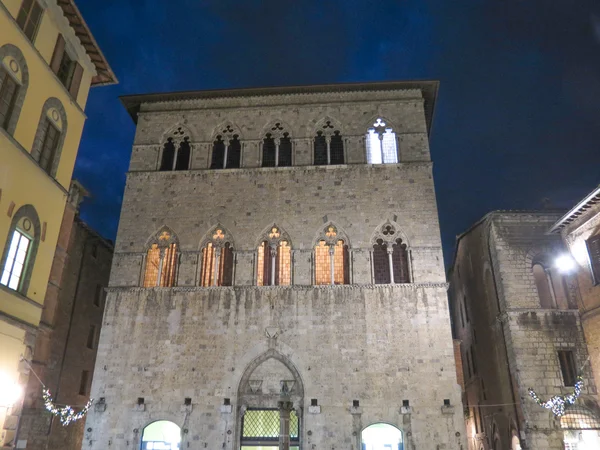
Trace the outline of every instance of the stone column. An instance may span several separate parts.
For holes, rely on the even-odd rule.
[[[293,402],[286,400],[280,400],[278,404],[280,416],[280,425],[279,446],[279,450],[290,450],[290,415],[293,408]]]

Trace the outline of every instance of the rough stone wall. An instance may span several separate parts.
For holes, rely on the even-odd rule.
[[[237,448],[239,440],[238,418],[246,404],[252,407],[254,394],[247,392],[247,367],[272,349],[304,388],[294,401],[302,413],[302,448],[359,448],[362,428],[378,421],[391,423],[403,430],[407,448],[461,448],[464,432],[448,316],[440,237],[422,97],[419,90],[366,93],[347,93],[178,101],[142,104],[121,215],[92,396],[105,398],[106,404],[89,415],[86,427],[93,429],[83,440],[93,449],[137,447],[145,425],[160,418],[171,420],[188,430],[186,448]],[[386,221],[393,221],[409,250],[412,285],[372,287],[370,250],[373,233]],[[290,236],[293,253],[291,288],[255,287],[256,251],[261,234],[275,223]],[[351,286],[313,286],[313,248],[318,235],[330,222],[347,236],[350,254]],[[139,289],[148,239],[166,225],[177,235],[180,251],[176,288]],[[218,223],[233,238],[235,258],[233,288],[199,288],[200,243]],[[365,165],[364,135],[377,116],[383,116],[398,134],[400,164]],[[325,119],[335,121],[345,138],[346,165],[312,167],[312,143],[318,123]],[[261,168],[259,147],[266,125],[283,122],[293,138],[293,167]],[[242,169],[207,170],[215,131],[227,123],[241,132]],[[183,127],[192,142],[191,171],[156,172],[166,132]],[[309,413],[310,398],[317,398],[322,409],[320,414]],[[276,406],[274,394],[263,393],[261,405]],[[265,328],[272,326],[281,330],[278,338],[265,338]],[[193,398],[193,411],[181,412],[185,397]],[[139,396],[146,400],[145,411],[134,405]],[[410,399],[410,408],[401,414],[403,399]],[[234,405],[231,414],[223,404],[227,397]],[[360,407],[352,408],[352,400],[360,400]],[[265,369],[261,366],[252,376],[259,376]],[[266,376],[265,386],[275,384]],[[452,405],[443,408],[444,398]]]
[[[98,286],[107,287],[113,248],[78,219],[71,216],[72,229],[64,234],[69,237],[65,255],[59,252],[55,263],[64,265],[59,277],[58,297],[52,312],[45,315],[52,321],[48,325],[52,327],[46,331],[47,338],[36,348],[34,358],[37,362],[34,368],[52,394],[56,403],[76,406],[85,404],[88,399],[104,307],[104,301],[97,307],[94,302]],[[37,380],[31,375],[26,395],[27,399],[19,431],[19,441],[26,441],[26,449],[45,450],[74,449],[81,448],[84,426],[84,421],[78,421],[64,428],[57,419],[53,420],[44,407],[41,395],[41,386]],[[90,372],[86,395],[79,395],[81,376],[83,369]],[[92,348],[87,348],[89,329],[93,324],[96,328],[96,337]],[[71,229],[70,224],[63,222],[63,227]]]
[[[410,434],[407,448],[459,448],[464,428],[453,360],[453,346],[448,326],[445,285],[434,287],[413,285],[370,287],[341,286],[330,288],[307,287],[174,289],[110,289],[108,296],[92,396],[106,399],[106,410],[90,412],[86,426],[93,430],[85,435],[85,448],[104,449],[110,443],[115,449],[138,448],[141,429],[153,420],[168,419],[189,430],[185,438],[192,448],[235,448],[238,385],[247,366],[271,347],[290,359],[299,372],[304,388],[302,439],[304,448],[334,448],[359,449],[356,433],[372,422],[389,422]],[[278,327],[280,335],[271,344],[265,333],[266,327]],[[187,417],[181,410],[185,396],[192,398],[193,410]],[[311,398],[316,398],[321,408],[321,414],[307,413]],[[220,412],[224,398],[230,398],[233,406],[232,414]],[[399,412],[404,399],[409,399],[412,413],[405,416]],[[441,412],[444,399],[449,399],[454,408],[448,415]],[[133,411],[138,397],[145,398],[145,411]],[[352,401],[360,400],[360,411],[352,411]]]

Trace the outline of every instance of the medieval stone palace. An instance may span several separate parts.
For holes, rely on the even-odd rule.
[[[438,87],[437,82],[390,82],[376,83],[165,93],[124,97],[122,101],[138,126],[127,180],[92,390],[96,403],[87,420],[83,449],[196,449],[255,450],[299,448],[305,450],[462,449],[465,444],[463,412],[454,361],[443,260],[428,139]]]

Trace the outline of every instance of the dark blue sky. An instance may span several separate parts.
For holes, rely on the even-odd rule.
[[[79,0],[77,4],[120,81],[118,86],[93,88],[86,110],[88,117],[74,174],[93,194],[83,205],[81,217],[110,240],[115,237],[135,126],[116,97],[125,94],[180,90],[409,79],[438,79],[441,83],[431,139],[431,148],[446,261],[450,261],[455,237],[489,210],[541,208],[543,198],[549,198],[551,206],[568,208],[600,182],[600,4],[591,0],[378,0],[293,0]]]

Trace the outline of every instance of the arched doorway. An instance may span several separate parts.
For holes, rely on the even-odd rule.
[[[181,431],[179,426],[172,422],[163,420],[159,420],[151,423],[144,428],[142,436],[141,450],[177,450],[180,448],[181,436]]]
[[[565,449],[572,450],[588,450],[600,448],[600,421],[596,415],[591,411],[584,407],[578,406],[571,406],[560,419],[561,427],[564,431],[564,443]]]
[[[394,426],[386,423],[376,423],[369,426],[363,430],[361,436],[362,450],[403,450],[404,448],[402,432]]]

